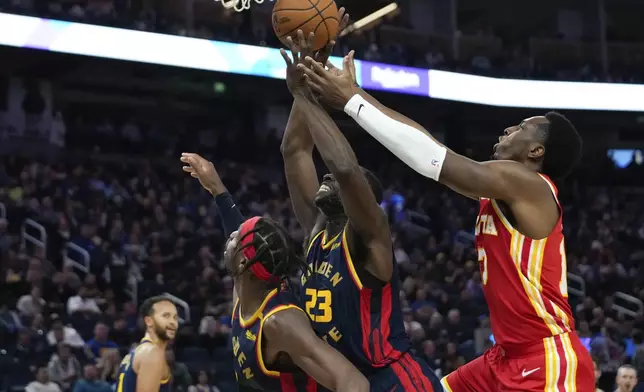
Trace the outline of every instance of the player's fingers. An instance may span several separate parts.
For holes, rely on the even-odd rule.
[[[300,51],[303,51],[307,49],[307,40],[304,35],[303,31],[299,28],[296,33],[296,44],[297,44]]]
[[[355,52],[354,50],[351,50],[347,56],[348,60],[348,67],[347,69],[351,76],[354,82],[356,82],[356,75],[355,64],[354,60]]]
[[[316,83],[320,83],[322,82],[322,78],[313,70],[301,64],[297,67],[304,73],[304,76],[310,80],[314,81]]]
[[[315,36],[314,32],[310,32],[306,40],[306,50],[308,53],[306,54],[310,54],[314,45]]]
[[[286,50],[282,48],[281,50],[280,48],[280,53],[284,60],[287,65],[287,66],[291,66],[293,63],[291,59],[286,52]]]
[[[191,173],[195,171],[194,170],[191,166],[183,166],[182,169],[183,171]]]
[[[339,29],[338,30],[338,34],[340,33],[347,27],[349,19],[349,15],[344,7],[340,7],[338,14],[338,18],[340,21]]]
[[[323,91],[320,85],[314,81],[306,75],[305,76],[305,77],[307,85],[311,90],[313,92],[318,95],[322,95]]]
[[[299,60],[298,51],[299,51],[292,37],[287,35],[286,40],[286,45],[289,49],[291,52],[293,62],[297,63]]]
[[[195,172],[191,172],[190,175],[194,178],[199,178],[198,174]]]
[[[333,63],[332,65],[331,61],[327,60],[325,66],[326,64],[326,68],[331,71],[336,71],[337,69],[337,68]]]
[[[325,70],[323,65],[312,58],[308,56],[305,59],[305,60],[308,66],[316,72],[319,73],[323,73]]]

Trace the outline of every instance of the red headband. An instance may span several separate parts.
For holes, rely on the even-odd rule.
[[[255,234],[253,231],[257,223],[262,217],[257,216],[247,220],[241,225],[240,232],[242,250],[244,257],[248,260],[253,260],[256,256],[256,250],[253,244]],[[279,279],[268,271],[258,260],[250,265],[249,270],[260,280],[268,282],[277,282]]]

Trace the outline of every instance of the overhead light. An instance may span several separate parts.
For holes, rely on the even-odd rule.
[[[399,6],[394,2],[360,19],[343,30],[340,36],[344,36],[348,34],[352,33],[366,27],[384,17],[398,11]]]

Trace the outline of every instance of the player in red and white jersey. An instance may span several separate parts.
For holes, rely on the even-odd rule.
[[[567,299],[565,244],[562,229],[562,211],[557,198],[557,190],[551,179],[562,180],[577,164],[581,155],[582,140],[574,127],[562,114],[553,112],[523,120],[520,124],[506,128],[494,148],[494,160],[486,162],[477,162],[453,152],[437,141],[420,125],[384,106],[355,86],[351,51],[343,71],[329,70],[309,59],[306,73],[309,86],[329,106],[344,110],[364,129],[414,170],[480,202],[480,210],[476,228],[476,243],[485,294],[489,308],[496,345],[481,356],[442,379],[443,387],[450,392],[573,391],[585,392],[594,390],[594,371],[591,357],[574,332],[574,322]]]

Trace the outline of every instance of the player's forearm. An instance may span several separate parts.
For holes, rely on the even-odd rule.
[[[237,206],[232,197],[228,192],[221,193],[215,197],[215,202],[218,209],[225,235],[227,239],[233,231],[234,232],[244,222],[244,218]]]
[[[376,107],[356,93],[345,106],[344,111],[349,115],[366,131],[406,164],[422,175],[438,181],[447,152],[447,148],[427,134],[422,133],[413,127],[388,116]]]
[[[359,171],[359,167],[356,156],[347,140],[327,113],[318,103],[300,95],[296,96],[296,100],[301,107],[315,145],[327,167],[338,179],[345,174],[352,173]]]
[[[376,99],[365,91],[362,88],[357,89],[357,93],[368,102],[375,106],[379,110],[389,117],[395,120],[403,123],[410,126],[427,135],[431,136],[427,130],[422,126],[409,118],[398,112],[386,106],[381,103]]]
[[[314,144],[304,117],[296,102],[294,102],[292,106],[291,110],[280,148],[282,153],[285,158],[291,154],[295,154],[301,151],[312,152]]]

